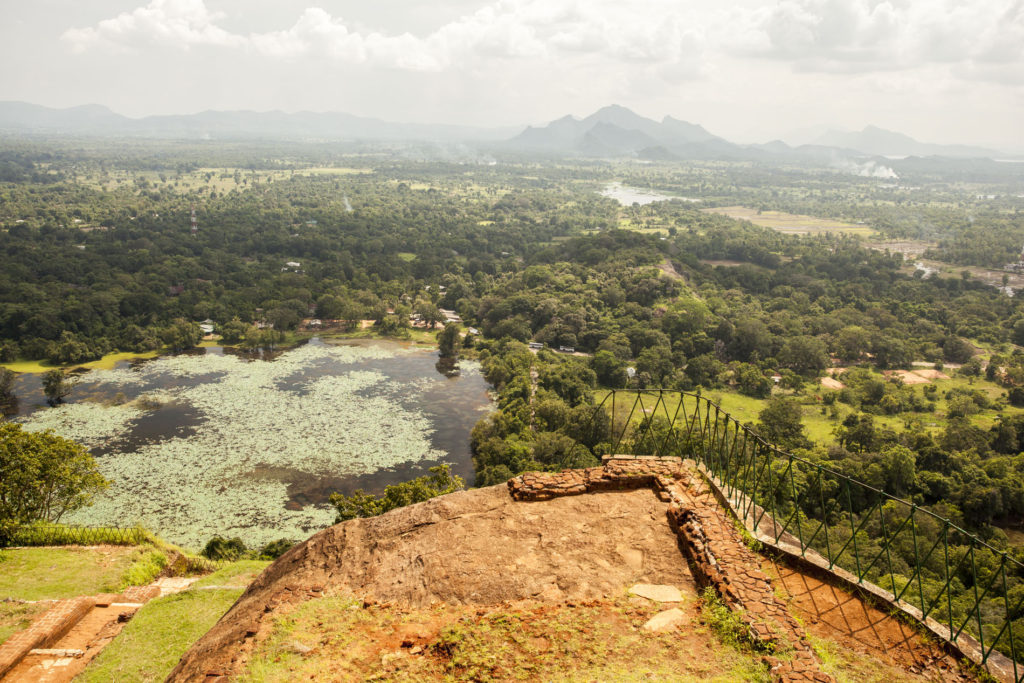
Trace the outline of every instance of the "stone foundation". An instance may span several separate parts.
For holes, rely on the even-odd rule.
[[[120,594],[102,594],[55,601],[51,607],[34,620],[28,628],[14,633],[0,646],[0,680],[33,650],[44,649],[58,641],[82,620],[96,606],[105,606],[124,603],[137,605],[159,596],[160,588],[151,585],[130,587]]]
[[[713,588],[727,606],[738,613],[748,628],[750,638],[765,654],[763,658],[777,681],[815,681],[830,683],[834,680],[823,672],[801,626],[790,614],[784,602],[777,597],[769,577],[761,571],[759,557],[745,545],[738,527],[723,507],[706,502],[715,499],[700,495],[706,484],[693,465],[674,458],[614,455],[605,457],[601,467],[550,473],[526,473],[509,481],[508,486],[514,500],[537,501],[563,496],[614,490],[650,488],[669,504],[668,522],[676,534],[700,584]]]
[[[81,597],[58,601],[38,618],[26,629],[13,633],[0,647],[0,678],[2,678],[22,660],[33,649],[44,648],[56,642],[80,621],[93,607],[96,601],[91,597]]]

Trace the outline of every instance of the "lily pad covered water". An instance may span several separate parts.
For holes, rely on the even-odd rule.
[[[332,523],[335,513],[326,500],[332,491],[372,490],[423,474],[429,466],[448,461],[455,472],[470,477],[469,431],[489,405],[485,384],[475,363],[462,362],[458,378],[444,377],[434,369],[437,354],[386,342],[331,344],[317,338],[270,361],[228,355],[218,348],[83,374],[70,403],[52,409],[41,407],[21,418],[29,430],[48,429],[92,447],[103,474],[114,482],[109,490],[92,505],[64,521],[83,524],[143,524],[171,541],[197,548],[215,534],[239,536],[253,547],[281,537],[300,539]]]

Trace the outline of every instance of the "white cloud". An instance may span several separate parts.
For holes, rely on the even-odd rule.
[[[77,52],[99,47],[125,49],[155,43],[187,49],[194,45],[240,46],[245,40],[217,26],[216,22],[224,17],[221,13],[208,11],[203,0],[152,0],[148,5],[99,22],[96,26],[66,31],[62,37]]]
[[[1005,77],[1006,67],[1019,72],[1024,66],[1024,0],[973,0],[967,3],[956,0],[782,0],[774,7],[751,14],[743,34],[747,43],[732,45],[742,51],[792,61],[799,70],[843,73],[911,69],[931,64],[959,65],[962,73],[973,72],[976,78],[997,73]]]
[[[497,0],[443,25],[425,36],[356,30],[343,19],[315,6],[306,9],[289,29],[244,35],[230,33],[217,25],[222,16],[207,9],[203,0],[151,0],[150,4],[87,28],[68,30],[62,37],[76,52],[99,48],[126,50],[154,43],[186,49],[194,44],[246,49],[255,54],[276,58],[299,59],[310,56],[328,58],[340,63],[430,72],[473,66],[480,61],[508,60],[530,62],[595,58],[652,66],[676,79],[691,78],[699,72],[703,43],[699,27],[666,0],[647,0],[627,6],[606,0]]]

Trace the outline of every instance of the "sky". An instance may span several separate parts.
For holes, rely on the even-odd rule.
[[[0,0],[0,98],[60,107],[96,103],[132,117],[229,109],[344,112],[394,121],[498,126],[541,125],[567,114],[583,116],[614,102],[657,120],[666,115],[692,122],[736,142],[805,141],[827,128],[858,130],[869,124],[903,132],[925,142],[983,144],[1024,151],[1024,0],[523,0],[32,0]]]

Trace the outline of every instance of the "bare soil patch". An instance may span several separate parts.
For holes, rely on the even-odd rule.
[[[277,616],[271,636],[258,646],[240,680],[407,680],[411,681],[610,680],[766,680],[764,668],[754,656],[724,646],[703,621],[693,599],[688,604],[683,623],[663,633],[648,633],[641,626],[662,609],[658,604],[641,598],[618,598],[555,604],[527,601],[482,607],[448,605],[429,609],[411,609],[396,605],[364,606],[331,597],[297,606]]]
[[[735,219],[746,220],[754,224],[788,234],[818,234],[826,232],[836,232],[868,236],[874,234],[874,230],[868,226],[846,223],[841,221],[768,210],[763,211],[741,206],[730,206],[701,209],[705,212],[725,215]]]
[[[933,369],[919,369],[912,371],[913,373],[927,379],[934,380],[945,380],[952,379],[948,375],[941,371]]]
[[[897,370],[893,371],[886,371],[884,374],[888,377],[899,377],[905,385],[911,385],[930,384],[931,380],[915,372],[903,370]]]
[[[820,380],[820,385],[826,388],[839,390],[845,388],[845,384],[831,377],[822,377]]]

